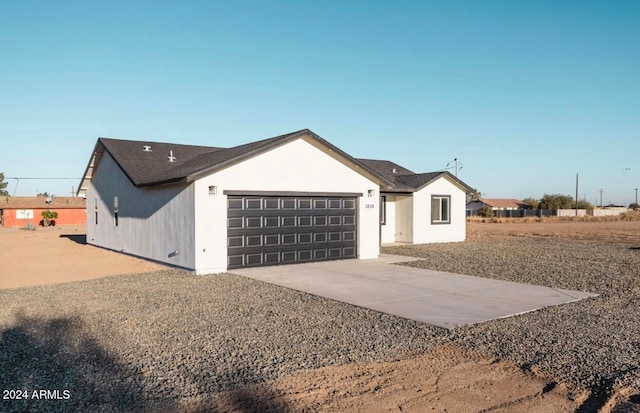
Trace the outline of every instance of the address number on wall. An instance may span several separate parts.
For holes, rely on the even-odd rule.
[[[366,204],[365,207],[368,208],[373,208],[376,206],[373,204]]]

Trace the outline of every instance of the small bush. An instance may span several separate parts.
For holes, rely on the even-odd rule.
[[[30,231],[34,231],[36,230],[36,226],[33,223],[29,222],[21,229]]]
[[[620,217],[620,219],[626,221],[640,221],[640,212],[636,211],[630,211],[623,213]]]
[[[491,207],[487,206],[489,205],[484,205],[478,212],[478,215],[487,218],[491,218],[495,216],[494,212]]]
[[[58,213],[54,211],[46,210],[48,211],[42,211],[42,215],[43,219],[42,221],[42,225],[46,227],[55,225],[55,221],[58,217]]]

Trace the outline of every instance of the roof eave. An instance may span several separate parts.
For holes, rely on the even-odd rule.
[[[118,161],[117,157],[113,155],[114,154],[110,151],[109,151],[108,147],[101,142],[102,139],[108,139],[106,138],[99,138],[98,141],[113,160],[121,171],[122,171],[132,184],[137,187],[141,186],[141,182],[136,182],[129,174],[126,170]]]
[[[313,138],[328,148],[344,157],[358,167],[366,171],[371,175],[375,177],[379,180],[378,184],[383,185],[387,188],[392,188],[396,186],[395,182],[389,180],[371,168],[370,168],[362,162],[343,151],[329,142],[310,131],[309,131]]]
[[[418,187],[414,192],[418,192],[438,179],[443,177],[447,178],[452,183],[457,186],[466,193],[475,193],[475,190],[453,175],[447,171],[443,171],[433,178],[425,183]]]
[[[146,187],[150,187],[168,185],[182,183],[187,183],[191,182],[185,177],[179,177],[175,178],[171,178],[163,180],[147,182],[143,182],[138,184],[134,184],[134,186],[141,188]]]
[[[383,185],[387,188],[391,188],[395,186],[393,182],[386,179],[337,147],[317,135],[308,129],[305,129],[294,133],[276,141],[272,141],[236,157],[199,171],[186,176],[186,182],[192,182],[203,177],[229,167],[271,149],[281,146],[294,140],[306,136],[314,140],[349,161],[355,166],[362,169],[379,180],[378,184]]]

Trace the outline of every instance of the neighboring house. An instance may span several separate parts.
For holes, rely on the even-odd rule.
[[[490,207],[494,211],[511,211],[524,209],[528,209],[530,207],[521,201],[516,199],[498,199],[480,198],[480,199],[472,201],[468,203],[466,208],[470,213],[472,215],[476,215],[478,211],[482,210],[486,206]]]
[[[82,225],[86,224],[86,208],[85,199],[78,197],[10,197],[0,197],[0,225],[6,227],[22,227],[30,223],[36,225],[40,225],[42,220],[42,212],[49,210],[54,211],[58,213],[58,217],[55,221],[55,226],[66,225]]]
[[[407,170],[397,176],[381,172],[377,166],[387,161],[357,160],[307,129],[231,148],[210,147],[99,138],[91,156],[79,190],[87,199],[87,243],[188,269],[198,274],[223,272],[233,268],[351,258],[375,258],[379,255],[381,235],[380,218],[386,219],[383,227],[394,228],[392,238],[383,230],[382,241],[426,242],[463,240],[465,227],[464,198],[468,187],[447,173],[413,174]],[[381,192],[385,213],[380,214]]]

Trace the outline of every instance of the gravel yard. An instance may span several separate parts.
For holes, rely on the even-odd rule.
[[[454,345],[479,354],[515,362],[526,371],[569,385],[569,389],[591,388],[591,397],[582,403],[581,412],[599,408],[620,388],[626,396],[616,409],[637,409],[638,392],[640,385],[640,253],[638,246],[550,239],[516,239],[384,248],[385,253],[419,256],[425,260],[407,264],[426,268],[598,293],[597,298],[450,331],[228,274],[206,277],[170,270],[0,291],[0,382],[2,389],[71,389],[70,397],[55,403],[38,399],[2,401],[1,411],[120,411],[179,410],[184,402],[214,399],[219,392],[287,376],[303,370],[326,366],[403,359],[422,354],[438,345]]]
[[[525,368],[576,388],[589,388],[593,394],[586,406],[600,406],[618,389],[629,387],[640,390],[640,247],[628,244],[615,244],[547,239],[523,239],[496,241],[468,241],[464,243],[394,247],[385,248],[385,252],[421,257],[425,259],[405,264],[412,266],[560,288],[594,292],[601,296],[566,305],[547,308],[539,311],[453,330],[448,339],[457,345],[502,359],[513,360]]]
[[[1,388],[8,389],[26,387],[30,389],[72,389],[71,399],[59,404],[34,400],[13,402],[9,411],[22,411],[26,407],[38,412],[58,406],[63,411],[99,411],[101,406],[107,411],[145,411],[149,409],[177,407],[184,400],[195,400],[246,384],[272,379],[299,370],[346,363],[389,360],[423,352],[432,346],[435,338],[445,333],[442,329],[228,274],[208,277],[193,276],[177,271],[164,271],[149,274],[106,278],[83,282],[0,291],[0,327],[2,331],[0,354]]]

